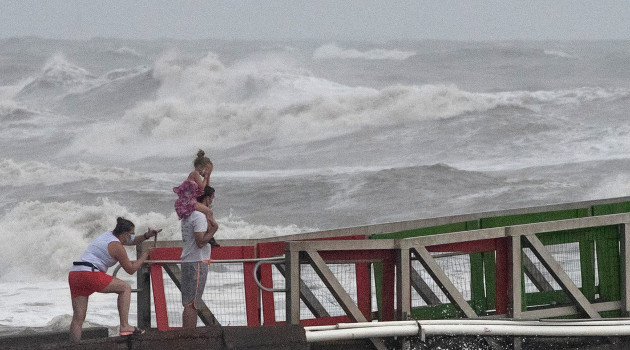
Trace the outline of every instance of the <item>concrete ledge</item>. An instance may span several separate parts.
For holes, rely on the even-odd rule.
[[[70,336],[69,331],[43,332],[27,331],[19,334],[0,337],[0,343],[2,348],[27,349],[27,348],[43,346],[49,344],[53,344],[70,343]],[[100,339],[108,337],[108,329],[105,327],[94,327],[90,328],[84,328],[82,334],[82,339],[86,340],[93,339]]]
[[[144,335],[138,335],[123,337],[108,337],[97,339],[85,339],[79,343],[71,343],[67,332],[63,332],[63,337],[40,339],[38,335],[32,335],[18,343],[7,344],[2,340],[2,349],[32,349],[45,350],[60,349],[71,350],[88,349],[103,350],[116,349],[125,350],[132,349],[155,350],[173,350],[208,349],[273,350],[287,349],[308,350],[304,328],[298,325],[283,325],[252,327],[226,327],[214,326],[191,329],[182,329],[163,332],[153,329],[148,330]]]

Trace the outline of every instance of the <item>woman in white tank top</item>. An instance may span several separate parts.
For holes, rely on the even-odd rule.
[[[149,256],[153,248],[143,251],[141,257],[135,261],[130,260],[123,245],[132,245],[139,244],[145,240],[155,236],[162,230],[149,229],[142,235],[135,238],[135,226],[131,221],[118,217],[115,229],[104,233],[94,239],[78,260],[74,262],[68,277],[70,286],[73,310],[73,316],[70,327],[71,336],[73,341],[81,341],[82,326],[86,316],[89,296],[95,292],[118,294],[118,308],[120,320],[120,335],[130,335],[145,332],[128,324],[131,290],[131,285],[113,276],[106,274],[107,270],[118,262],[129,275],[135,273]]]

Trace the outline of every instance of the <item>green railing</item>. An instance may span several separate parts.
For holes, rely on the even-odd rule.
[[[619,250],[621,237],[619,225],[612,225],[551,232],[539,233],[535,235],[548,250],[557,256],[557,261],[571,274],[571,278],[590,303],[622,300],[622,276]],[[553,207],[531,208],[529,212],[522,212],[506,215],[479,215],[472,220],[465,217],[465,221],[448,223],[383,234],[370,235],[369,239],[402,239],[440,234],[554,221],[630,212],[630,200],[610,203],[597,203],[580,207],[578,202],[569,209],[557,209]],[[464,264],[468,271],[458,271],[466,276],[466,284],[462,291],[467,297],[467,301],[478,315],[492,315],[495,311],[496,272],[497,264],[496,249],[487,251],[468,253],[464,257],[454,258],[458,252],[453,251],[451,256],[443,259],[446,264],[448,259],[465,260]],[[554,281],[531,252],[525,243],[522,249],[523,253],[522,284],[522,311],[550,308],[571,304],[570,298]],[[412,305],[411,317],[417,319],[433,319],[458,317],[458,311],[450,302],[443,302],[424,305],[422,298],[416,297],[420,305]],[[377,263],[374,267],[374,271],[377,299],[380,311],[381,295],[382,265]],[[604,311],[599,314],[603,317],[619,317],[619,311]],[[445,271],[453,270],[446,265]]]

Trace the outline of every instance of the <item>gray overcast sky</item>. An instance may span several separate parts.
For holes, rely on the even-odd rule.
[[[226,1],[202,0],[0,0],[0,38],[31,35],[48,38],[85,39],[98,36],[137,39],[171,38],[182,39],[304,39],[380,41],[402,39],[501,40],[519,39],[532,40],[565,39],[630,39],[630,0],[624,0],[424,0],[413,1],[405,0],[232,0]]]

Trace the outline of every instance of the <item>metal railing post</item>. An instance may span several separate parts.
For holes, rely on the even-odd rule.
[[[285,266],[287,270],[286,277],[286,322],[289,324],[299,324],[300,318],[300,251],[291,250],[291,242],[287,242],[286,248],[285,259],[286,259]]]
[[[624,223],[619,225],[620,231],[620,248],[621,282],[622,293],[621,294],[621,317],[630,317],[630,288],[627,283],[630,283],[630,223]]]
[[[137,317],[138,327],[142,329],[147,329],[151,328],[151,293],[150,270],[150,265],[144,262],[141,267],[137,272]],[[137,245],[135,250],[138,258],[141,254],[142,249],[141,245]]]

